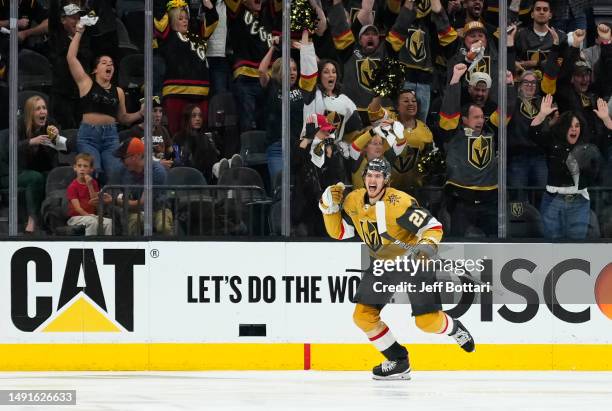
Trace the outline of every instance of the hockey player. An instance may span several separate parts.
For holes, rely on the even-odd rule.
[[[411,196],[404,192],[388,187],[392,168],[386,159],[374,159],[368,163],[363,175],[365,187],[351,192],[344,200],[344,186],[340,183],[326,188],[318,205],[323,213],[326,230],[331,237],[342,240],[354,236],[355,231],[369,248],[371,256],[378,259],[394,259],[410,249],[417,258],[426,258],[434,255],[443,233],[441,224],[425,209],[421,208]],[[380,312],[389,301],[394,293],[378,293],[375,283],[383,280],[395,282],[404,281],[415,283],[415,290],[421,290],[423,284],[432,284],[435,278],[431,273],[421,272],[411,275],[405,272],[393,271],[385,272],[382,277],[374,275],[372,267],[365,272],[355,297],[357,303],[353,316],[356,325],[365,332],[370,341],[388,359],[373,369],[373,378],[381,380],[410,379],[410,366],[407,349],[398,343],[387,326],[380,318]],[[474,351],[474,339],[460,321],[452,318],[443,311],[437,294],[430,292],[410,292],[412,312],[417,326],[425,332],[450,335],[467,352]]]

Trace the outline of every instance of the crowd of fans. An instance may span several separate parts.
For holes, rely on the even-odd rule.
[[[608,185],[612,164],[612,121],[608,104],[612,95],[612,24],[593,22],[592,1],[544,0],[509,0],[507,32],[498,30],[498,2],[494,0],[308,0],[319,19],[313,31],[292,32],[290,66],[291,217],[293,235],[320,236],[326,234],[317,204],[325,187],[340,181],[355,188],[363,187],[362,172],[369,159],[386,157],[393,166],[391,185],[413,195],[445,224],[445,232],[453,238],[497,236],[498,126],[506,121],[510,223],[520,221],[539,227],[535,233],[550,239],[582,240],[590,236],[612,236],[612,196],[596,189]],[[67,157],[77,176],[66,190],[66,225],[85,225],[85,234],[112,233],[113,220],[95,217],[101,201],[121,205],[124,199],[97,195],[105,184],[142,184],[144,180],[144,105],[142,84],[118,87],[118,72],[127,69],[129,58],[150,46],[154,53],[153,144],[153,182],[163,186],[171,169],[190,166],[199,170],[208,184],[215,184],[230,167],[244,167],[239,145],[224,134],[223,109],[211,114],[219,121],[209,125],[209,106],[214,96],[232,93],[240,133],[263,130],[266,166],[257,168],[271,196],[276,192],[282,170],[282,60],[280,50],[282,2],[277,0],[154,0],[154,45],[144,44],[144,1],[122,0],[20,0],[18,32],[20,58],[37,53],[47,58],[51,68],[51,85],[42,86],[20,105],[18,140],[18,184],[25,214],[23,232],[34,233],[47,229],[41,223],[47,176]],[[378,96],[374,78],[387,58],[394,58],[407,67],[398,91]],[[154,225],[156,232],[171,234],[175,220],[164,199],[155,198]],[[142,190],[130,193],[127,234],[137,235],[141,229]],[[0,80],[8,81],[9,35],[0,33]],[[0,148],[0,191],[8,188],[8,133]],[[505,73],[507,119],[499,117],[499,72]],[[8,27],[9,0],[0,1],[0,27]],[[501,52],[508,58],[505,69],[498,66]],[[505,36],[507,49],[499,50],[499,36]],[[0,104],[8,114],[8,93]]]

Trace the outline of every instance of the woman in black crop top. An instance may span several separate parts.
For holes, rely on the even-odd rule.
[[[83,115],[77,138],[77,150],[81,153],[89,153],[94,157],[95,167],[98,171],[102,170],[109,176],[121,170],[123,166],[117,157],[112,155],[119,144],[116,122],[126,125],[130,125],[143,118],[143,109],[135,113],[126,113],[125,96],[122,89],[113,85],[111,81],[115,70],[112,58],[106,55],[99,56],[95,61],[93,71],[90,76],[84,70],[77,57],[79,45],[85,27],[79,22],[67,54],[68,65],[72,76],[77,84],[79,90],[80,104]]]

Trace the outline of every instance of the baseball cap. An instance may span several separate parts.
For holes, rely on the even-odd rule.
[[[160,107],[162,107],[161,100],[159,96],[153,96],[152,99],[153,104],[153,108]],[[145,102],[145,98],[144,97],[139,99],[140,104],[142,104]]]
[[[77,14],[85,14],[84,10],[80,8],[78,4],[71,3],[66,5],[62,8],[62,15],[65,16],[71,16]]]
[[[321,114],[317,114],[317,125],[320,129],[322,131],[328,131],[330,132],[335,130],[335,127],[331,124],[330,124],[325,116]]]
[[[590,65],[587,61],[581,60],[579,60],[575,62],[573,72],[576,73],[582,71],[592,71],[592,69]]]
[[[487,88],[490,88],[492,84],[492,80],[490,76],[486,73],[482,72],[473,72],[470,76],[469,85],[473,87],[477,85],[480,82],[485,82]]]
[[[132,137],[122,141],[117,149],[113,153],[114,156],[123,159],[129,156],[139,154],[143,154],[145,150],[145,146],[141,138],[136,137]]]
[[[369,24],[362,27],[359,32],[359,37],[361,37],[367,30],[371,29],[375,30],[377,35],[380,35],[379,29],[374,25],[373,24]]]
[[[483,31],[485,34],[487,31],[485,26],[482,22],[478,21],[472,21],[465,24],[463,30],[463,36],[467,35],[470,31],[479,30]]]

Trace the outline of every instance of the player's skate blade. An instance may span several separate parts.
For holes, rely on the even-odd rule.
[[[473,338],[467,329],[463,325],[459,320],[455,319],[454,322],[454,329],[450,336],[454,338],[457,343],[461,348],[467,352],[473,352],[475,349],[475,344]]]
[[[372,378],[375,380],[410,380],[410,367],[409,363],[407,359],[402,359],[404,360],[385,361],[381,364],[373,368],[373,374]]]

